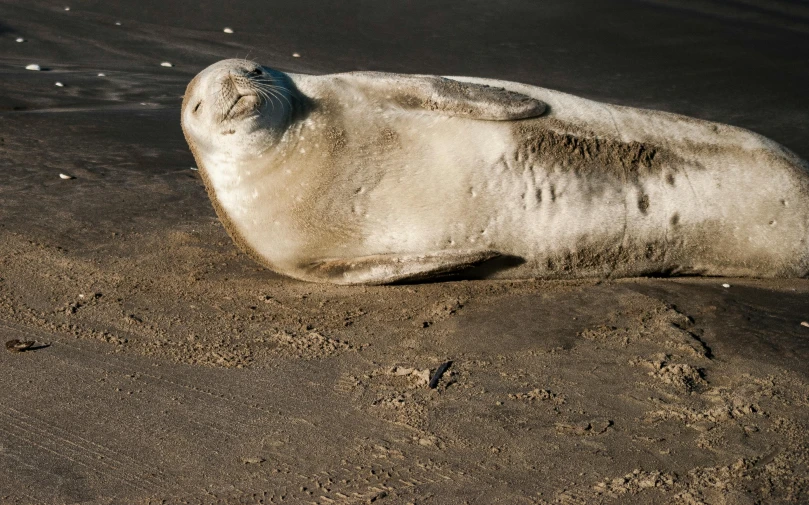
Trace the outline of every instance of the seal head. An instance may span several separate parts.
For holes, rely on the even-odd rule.
[[[229,59],[221,61],[203,70],[189,83],[184,97],[182,109],[182,127],[187,140],[198,161],[213,156],[226,156],[231,160],[258,155],[264,147],[282,135],[291,114],[293,93],[285,74],[262,66],[248,60]]]
[[[275,267],[251,245],[227,208],[235,196],[230,190],[242,180],[245,164],[250,165],[251,161],[261,159],[263,153],[278,143],[293,117],[293,104],[304,104],[297,96],[295,86],[286,74],[260,65],[252,61],[239,59],[231,59],[218,62],[201,71],[187,86],[182,105],[181,122],[184,135],[197,163],[202,178],[215,211],[229,233],[239,247],[256,260],[270,268]]]

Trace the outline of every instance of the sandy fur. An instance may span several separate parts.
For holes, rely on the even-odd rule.
[[[744,130],[667,113],[607,105],[532,86],[500,81],[452,78],[490,86],[476,95],[444,89],[428,78],[365,73],[324,76],[290,75],[297,92],[311,106],[294,120],[253,133],[230,135],[224,148],[201,154],[190,140],[215,208],[237,243],[272,270],[307,280],[347,283],[376,283],[427,277],[436,267],[424,258],[445,258],[441,271],[451,270],[456,255],[459,267],[469,267],[469,253],[489,258],[491,251],[517,259],[508,269],[488,270],[487,275],[510,278],[566,278],[628,276],[651,274],[693,274],[773,277],[806,275],[809,265],[809,185],[806,164],[770,140]],[[549,106],[543,116],[509,120],[488,120],[511,112],[530,97]],[[439,98],[421,99],[425,89]]]

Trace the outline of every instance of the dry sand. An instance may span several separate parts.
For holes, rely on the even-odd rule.
[[[385,287],[336,287],[295,282],[265,271],[236,250],[212,211],[178,126],[183,87],[198,70],[217,59],[247,55],[284,70],[319,72],[359,69],[474,75],[519,80],[618,103],[666,109],[753,128],[809,158],[809,67],[809,9],[789,2],[743,2],[731,9],[713,2],[522,2],[448,2],[439,9],[402,2],[370,10],[340,2],[279,2],[257,14],[258,2],[56,2],[7,0],[0,9],[0,337],[37,343],[25,352],[0,351],[0,504],[127,503],[623,503],[749,504],[809,502],[809,326],[809,280],[643,279],[600,282],[515,282],[461,281]],[[427,383],[439,365],[452,361],[432,390]],[[48,71],[24,70],[31,63]]]

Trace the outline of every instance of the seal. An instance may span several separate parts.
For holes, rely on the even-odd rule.
[[[669,113],[605,104],[530,85],[486,79],[358,72],[317,76],[283,73],[246,60],[223,60],[203,70],[189,83],[182,106],[182,127],[216,212],[237,244],[267,268],[298,279],[343,284],[377,284],[419,280],[465,271],[481,278],[568,278],[679,275],[797,277],[809,275],[809,165],[785,148],[748,130]]]

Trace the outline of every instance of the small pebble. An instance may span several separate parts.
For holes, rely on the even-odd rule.
[[[225,33],[230,34],[234,33],[234,32],[231,28],[227,27],[223,29],[224,34]]]
[[[27,70],[40,71],[41,69],[41,67],[37,64],[30,64],[25,67]]]
[[[300,54],[296,52],[297,53],[293,53],[292,56],[296,58],[299,58],[300,56]]]
[[[17,37],[19,38],[16,38],[16,42],[20,43],[25,42],[25,39],[21,37]]]
[[[98,73],[98,77],[104,77],[107,76],[103,73]]]
[[[55,86],[60,87],[64,87],[64,84],[61,82],[57,82],[59,81],[55,82]]]
[[[22,352],[34,346],[35,342],[33,341],[21,341],[17,339],[6,341],[5,345],[6,349],[10,352]]]
[[[59,176],[61,179],[68,180],[76,178],[72,176],[67,174],[61,173],[60,172]]]
[[[449,368],[452,364],[452,361],[447,361],[440,365],[436,370],[429,382],[428,386],[432,389],[436,388],[442,376]],[[427,378],[429,378],[429,370],[427,370]]]
[[[730,288],[731,286],[731,285],[727,283],[723,283],[722,286],[724,288]]]
[[[67,6],[63,9],[66,11],[70,11],[70,7]]]
[[[169,62],[163,62],[162,61],[161,66],[166,67],[173,67],[173,64]]]
[[[809,328],[809,322],[805,321],[802,321],[800,324],[801,326]]]
[[[259,464],[265,461],[265,459],[260,457],[244,457],[246,458],[242,458],[243,463],[246,464]]]
[[[117,26],[121,26],[123,24],[120,22],[115,22],[116,27]]]

